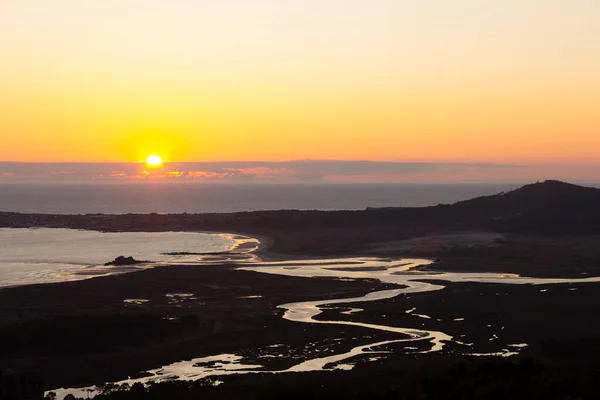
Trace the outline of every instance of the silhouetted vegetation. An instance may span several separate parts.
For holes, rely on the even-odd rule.
[[[131,387],[104,387],[102,395],[96,396],[98,400],[228,399],[280,399],[297,400],[316,399],[331,400],[354,399],[378,399],[417,400],[426,399],[445,400],[536,399],[551,400],[600,399],[600,370],[592,368],[571,368],[544,366],[529,359],[514,362],[505,360],[479,360],[459,362],[449,366],[412,370],[389,368],[383,370],[297,374],[267,375],[248,377],[241,376],[226,378],[224,384],[215,387],[209,379],[190,383],[176,381],[154,384],[147,387],[137,383]]]
[[[32,319],[19,323],[1,326],[0,333],[0,359],[15,357],[42,356],[56,354],[78,354],[88,352],[90,348],[97,352],[106,352],[117,346],[140,345],[152,341],[160,342],[169,337],[180,335],[187,331],[197,329],[199,325],[198,316],[186,316],[173,320],[167,320],[160,315],[126,314],[119,315],[111,314],[98,314],[96,315],[78,315],[58,316],[46,319]]]
[[[34,375],[30,374],[17,373],[5,370],[0,370],[0,400],[40,400],[45,396],[42,387],[42,382],[40,378]]]

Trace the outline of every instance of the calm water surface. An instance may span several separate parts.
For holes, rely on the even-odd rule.
[[[104,263],[114,260],[118,255],[133,256],[136,260],[152,261],[133,268],[142,268],[151,266],[155,263],[171,263],[201,261],[199,257],[170,256],[162,253],[185,252],[207,252],[216,253],[229,250],[236,243],[235,236],[204,233],[184,232],[159,232],[145,233],[141,232],[107,233],[66,229],[22,229],[0,228],[0,287],[40,283],[46,283],[75,280],[131,270],[133,267],[103,267]]]
[[[33,213],[70,214],[101,213],[113,214],[136,213],[202,213],[289,209],[310,210],[357,210],[373,207],[401,206],[410,207],[430,206],[442,203],[452,203],[483,195],[488,195],[516,188],[520,185],[480,184],[439,184],[435,185],[401,184],[210,184],[144,183],[81,184],[67,183],[43,184],[21,183],[17,184],[0,184],[0,211]]]

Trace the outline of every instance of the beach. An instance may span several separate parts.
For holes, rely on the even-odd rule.
[[[256,240],[241,235],[198,232],[102,232],[86,230],[36,228],[24,229],[0,228],[0,287],[79,280],[102,276],[132,272],[161,265],[166,265],[192,263],[199,264],[230,261],[234,259],[238,262],[244,260],[244,254],[251,254],[255,247],[259,245]],[[117,265],[105,265],[111,263],[118,257],[132,257],[131,262]]]

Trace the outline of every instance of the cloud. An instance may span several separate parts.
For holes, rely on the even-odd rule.
[[[214,162],[168,163],[161,168],[147,168],[143,163],[16,163],[0,162],[0,182],[43,181],[75,182],[160,180],[171,181],[260,182],[445,182],[494,181],[516,182],[544,177],[553,171],[567,171],[563,169],[502,164],[470,163],[440,163],[310,160],[296,160],[283,162]],[[582,172],[582,168],[568,170]]]

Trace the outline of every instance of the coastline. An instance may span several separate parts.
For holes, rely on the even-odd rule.
[[[218,264],[224,262],[235,262],[244,260],[250,262],[267,262],[357,257],[426,258],[434,261],[433,265],[420,267],[421,270],[435,270],[453,272],[479,272],[484,271],[506,273],[516,273],[524,276],[537,277],[573,278],[595,276],[600,276],[600,264],[596,263],[596,244],[600,237],[595,235],[573,235],[566,237],[531,235],[520,235],[489,232],[442,232],[437,234],[373,243],[367,239],[360,250],[350,251],[354,242],[347,246],[348,251],[322,254],[304,253],[300,250],[302,246],[302,240],[294,246],[291,252],[283,253],[277,250],[277,244],[290,248],[290,243],[275,230],[273,236],[245,231],[222,232],[206,230],[184,231],[167,230],[168,233],[198,233],[221,236],[234,242],[228,250],[206,253],[206,261],[178,262],[189,265]],[[138,272],[145,269],[169,266],[171,262],[157,262],[147,265],[109,267],[99,266],[78,271],[69,278],[60,281],[74,281],[127,273]],[[574,264],[570,262],[573,249],[578,249],[578,262]],[[79,230],[87,231],[106,232],[92,228]],[[0,290],[20,285],[3,286]],[[45,282],[33,282],[29,284],[37,284]]]
[[[269,247],[269,239],[264,238],[262,243],[257,239],[251,237],[228,233],[201,231],[196,232],[182,231],[148,232],[150,239],[142,232],[106,232],[90,229],[48,228],[1,228],[2,233],[18,248],[8,255],[7,261],[0,259],[1,266],[8,275],[4,276],[0,273],[0,289],[28,285],[47,284],[76,281],[135,272],[175,264],[182,264],[186,254],[191,259],[195,254],[204,256],[193,260],[190,264],[209,264],[223,262],[233,255],[238,255],[242,260],[244,256],[253,257],[256,250]],[[170,241],[177,240],[175,235],[182,234],[181,240],[185,242],[189,252],[178,252],[167,248],[162,252],[151,255],[152,245],[144,244],[148,239],[150,243],[163,233],[168,234],[163,238]],[[230,243],[226,250],[209,250],[204,240],[205,236],[199,237],[198,248],[194,247],[192,234],[197,234],[222,238]],[[83,246],[96,245],[98,239],[104,241],[104,246],[108,245],[105,256],[96,254],[88,257],[80,248],[73,249],[76,253],[71,253],[72,243],[81,240]],[[109,265],[117,257],[127,257],[133,254],[136,258],[150,261],[136,261],[131,264]],[[94,236],[94,242],[90,243],[90,235],[78,238],[78,232],[101,234]],[[130,246],[128,241],[133,237],[139,242]],[[41,248],[37,249],[35,243],[40,239],[42,243]],[[66,233],[63,247],[59,238]],[[29,230],[34,230],[34,238],[29,238]],[[116,248],[111,248],[111,243],[119,244]],[[147,253],[140,254],[140,248]],[[20,248],[22,242],[26,247]],[[103,237],[105,233],[111,237]],[[14,229],[19,232],[9,232]],[[125,237],[119,238],[120,233]]]
[[[309,357],[313,348],[342,354],[358,346],[391,340],[386,335],[374,337],[359,326],[351,327],[283,320],[284,311],[277,305],[351,298],[394,288],[373,279],[356,280],[275,275],[235,269],[243,264],[235,257],[223,262],[216,253],[206,264],[172,265],[147,269],[134,274],[122,274],[64,283],[15,287],[0,291],[0,361],[0,369],[35,370],[45,377],[47,388],[83,386],[118,381],[138,371],[146,371],[179,361],[219,354],[241,354],[251,365],[268,346],[284,344],[290,353]],[[210,233],[233,239],[234,245],[220,256],[255,257],[277,268],[277,262],[288,261],[291,269],[303,261],[348,257],[374,257],[385,261],[408,257],[435,259],[434,267],[423,267],[414,272],[434,271],[471,273],[492,272],[544,278],[580,278],[600,276],[599,234],[595,230],[564,233],[504,229],[475,218],[463,223],[461,214],[454,215],[445,207],[419,210],[380,210],[357,212],[268,212],[237,215],[101,216],[32,216],[0,214],[0,226],[55,227],[113,232],[147,232],[168,231]],[[600,322],[588,317],[600,313],[600,284],[571,282],[549,285],[508,285],[495,282],[444,282],[441,290],[408,294],[379,301],[349,304],[346,311],[325,310],[318,318],[443,332],[476,349],[474,356],[499,354],[498,347],[526,344],[522,355],[562,365],[594,361],[598,353],[586,343],[600,341]],[[394,352],[389,361],[357,362],[357,371],[374,371],[382,364],[410,368],[418,359],[407,351]],[[448,345],[444,360],[462,360],[464,348]],[[440,354],[420,356],[418,363],[428,368],[439,364]],[[274,358],[270,367],[287,368],[287,361]],[[323,342],[340,336],[354,338],[352,342]],[[439,284],[434,274],[422,282],[430,286]],[[43,343],[32,338],[34,333],[47,338]]]

